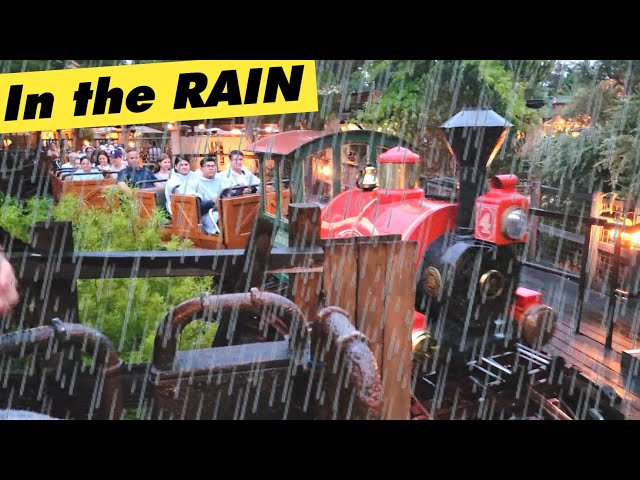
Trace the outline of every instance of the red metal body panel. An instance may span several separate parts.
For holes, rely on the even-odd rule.
[[[354,189],[343,192],[335,197],[323,208],[321,218],[321,238],[343,238],[357,236],[372,236],[398,234],[405,240],[415,240],[419,243],[418,262],[422,257],[424,250],[439,236],[455,228],[457,205],[442,201],[426,199],[422,189],[400,190],[382,190],[378,188],[369,192]]]
[[[517,287],[515,294],[515,303],[514,308],[522,313],[534,305],[542,303],[542,293],[537,291],[532,290],[524,287]]]
[[[502,223],[504,214],[509,208],[516,207],[528,211],[529,205],[529,197],[521,195],[514,190],[518,180],[518,177],[514,175],[497,175],[491,179],[489,191],[477,199],[475,206],[475,216],[474,237],[480,240],[488,241],[500,245],[505,245],[517,243],[523,243],[526,239],[527,235],[518,240],[514,240],[507,237],[502,233]]]

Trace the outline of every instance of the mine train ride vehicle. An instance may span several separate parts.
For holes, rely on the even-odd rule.
[[[285,246],[287,229],[286,207],[278,201],[284,188],[282,178],[291,179],[289,186],[291,202],[319,202],[322,206],[320,238],[325,239],[371,236],[401,235],[402,240],[418,241],[415,318],[413,339],[415,351],[438,351],[433,345],[446,346],[456,353],[486,348],[491,343],[507,344],[517,339],[532,348],[540,348],[552,338],[556,320],[551,308],[542,303],[542,293],[519,287],[521,265],[519,259],[527,238],[528,197],[516,192],[517,177],[513,175],[497,175],[490,179],[488,191],[484,194],[487,168],[499,150],[511,124],[492,110],[463,110],[444,124],[442,129],[458,164],[458,189],[429,196],[424,188],[416,188],[419,157],[398,137],[365,130],[333,133],[296,131],[285,132],[261,139],[245,149],[258,155],[262,178],[268,171],[275,188],[276,206],[268,213],[263,207],[260,214],[279,227],[275,240]]]
[[[165,231],[166,240],[173,235],[191,240],[196,248],[222,248],[241,249],[247,246],[256,217],[268,220],[275,228],[274,246],[286,246],[288,241],[288,203],[316,203],[322,206],[320,235],[322,239],[395,235],[418,243],[414,342],[416,350],[431,348],[434,343],[465,352],[494,341],[506,341],[517,338],[537,349],[551,338],[555,324],[554,312],[543,304],[541,293],[518,287],[520,272],[520,256],[526,240],[528,198],[516,192],[517,178],[513,175],[497,175],[490,179],[486,194],[486,170],[503,143],[510,124],[492,110],[462,110],[442,126],[448,145],[458,164],[458,178],[446,194],[416,188],[419,156],[413,152],[409,143],[395,135],[371,130],[351,130],[335,132],[303,130],[286,131],[263,138],[245,147],[246,156],[257,158],[262,187],[246,195],[224,194],[218,203],[220,235],[208,235],[201,231],[198,200],[195,196],[172,194],[172,221]],[[104,202],[101,183],[110,184],[114,180],[62,182],[52,174],[52,186],[57,199],[67,189],[98,205]],[[150,215],[156,206],[153,191],[139,189],[140,215]]]
[[[397,136],[362,129],[341,132],[287,131],[261,139],[244,149],[257,157],[262,187],[257,192],[220,200],[235,202],[235,221],[222,207],[223,236],[213,248],[246,248],[256,216],[274,226],[272,247],[288,246],[289,234],[288,203],[320,203],[320,238],[324,243],[358,237],[400,238],[417,244],[416,265],[411,402],[411,418],[514,418],[531,417],[529,397],[545,412],[539,417],[567,419],[554,401],[561,396],[566,404],[580,403],[584,393],[598,390],[589,383],[574,392],[575,379],[561,357],[551,357],[541,349],[553,335],[556,319],[551,309],[542,302],[542,293],[519,287],[522,251],[527,239],[528,197],[517,193],[515,175],[497,175],[486,181],[486,170],[503,143],[510,123],[491,110],[462,110],[441,127],[458,166],[458,178],[444,194],[416,187],[419,156],[412,151],[412,146]],[[365,335],[353,329],[352,319],[342,315],[340,308],[330,306],[312,314],[319,318],[305,326],[308,319],[295,303],[264,289],[241,293],[231,293],[186,300],[159,324],[148,378],[143,384],[153,392],[152,418],[246,418],[237,412],[251,390],[259,399],[248,418],[382,418],[381,384],[377,361]],[[55,322],[50,326],[0,339],[0,353],[19,351],[27,334],[42,348],[58,340],[75,341],[93,350],[103,348],[109,389],[102,389],[102,401],[90,406],[102,418],[119,418],[112,412],[122,410],[122,400],[116,392],[133,392],[133,386],[120,387],[108,374],[119,370],[117,354],[108,340],[81,327]],[[235,334],[250,339],[226,350],[205,349],[198,355],[176,351],[176,334],[198,312],[210,317],[239,306],[248,311]],[[255,380],[256,370],[272,381],[281,402],[274,406]],[[232,384],[246,386],[242,403],[236,395],[221,404],[208,401]],[[323,375],[329,375],[323,402],[308,396],[309,388]],[[588,409],[592,418],[622,418],[620,413],[601,406]],[[254,321],[267,305],[272,317],[265,322],[276,330],[273,337]],[[226,328],[222,322],[211,347],[222,347]],[[295,383],[281,382],[293,371]],[[437,403],[439,411],[427,412],[428,405]],[[327,355],[317,357],[317,345]],[[223,382],[211,383],[212,373]],[[256,331],[263,340],[255,343]],[[58,385],[49,389],[57,395]]]

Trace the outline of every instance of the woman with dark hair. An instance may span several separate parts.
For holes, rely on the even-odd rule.
[[[171,157],[167,154],[161,154],[157,164],[158,170],[154,172],[157,179],[160,180],[164,180],[164,182],[158,182],[155,184],[156,188],[156,203],[158,207],[166,208],[167,204],[166,192],[165,188],[172,174],[171,163]]]
[[[157,178],[161,180],[168,180],[172,172],[171,167],[171,160],[169,155],[165,153],[161,155],[158,161],[158,171],[154,172]]]
[[[109,153],[105,150],[101,150],[97,152],[96,164],[96,168],[101,171],[111,172],[110,158]]]

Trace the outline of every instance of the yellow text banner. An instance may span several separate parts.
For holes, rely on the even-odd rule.
[[[314,60],[201,60],[104,67],[83,68],[6,74],[0,74],[0,133],[5,133],[134,124],[307,112],[318,111],[315,65]]]

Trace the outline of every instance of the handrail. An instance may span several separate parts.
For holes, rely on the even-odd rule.
[[[167,182],[168,179],[157,179],[153,180],[143,180],[135,182],[135,187],[138,188],[142,185],[150,183],[160,183]]]

